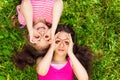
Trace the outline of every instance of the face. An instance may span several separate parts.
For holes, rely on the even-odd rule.
[[[48,31],[48,27],[45,23],[41,22],[38,22],[38,23],[34,25],[34,29],[42,36],[44,36],[44,34]]]
[[[47,41],[42,40],[39,42],[38,40],[38,42],[33,44],[33,46],[36,50],[41,51],[49,47],[49,43],[47,43]]]
[[[55,49],[55,53],[62,55],[66,55],[68,51],[69,42],[68,33],[62,31],[62,32],[59,33],[55,40],[55,44],[56,48]]]
[[[34,31],[38,33],[39,33],[40,36],[36,37],[35,37],[37,41],[36,42],[34,45],[36,48],[37,49],[43,49],[49,46],[50,44],[50,39],[51,39],[50,35],[50,31],[47,25],[46,25],[42,22],[37,23],[34,27]]]

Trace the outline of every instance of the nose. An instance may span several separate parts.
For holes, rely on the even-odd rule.
[[[46,31],[47,30],[43,29],[37,28],[37,32],[42,36],[44,36],[44,35]]]
[[[43,31],[40,32],[41,36],[44,36],[45,32]]]
[[[60,48],[63,48],[64,46],[64,42],[62,40],[59,45]]]

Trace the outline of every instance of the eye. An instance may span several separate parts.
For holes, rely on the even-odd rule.
[[[60,41],[61,40],[56,40],[55,42],[57,45]]]
[[[50,36],[48,35],[46,35],[44,36],[45,40],[49,40],[50,38]]]
[[[36,29],[39,30],[41,28],[39,27]]]
[[[45,38],[48,38],[50,36],[46,35],[45,34]]]
[[[41,36],[34,36],[35,38],[39,38]]]
[[[69,42],[67,41],[64,42],[66,43],[64,44],[69,45]]]

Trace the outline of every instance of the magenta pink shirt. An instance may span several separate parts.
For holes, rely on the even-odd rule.
[[[53,9],[55,1],[56,0],[30,0],[33,8],[33,21],[36,21],[37,19],[41,19],[41,18],[46,20],[47,23],[51,24],[52,22],[52,17]],[[18,20],[20,24],[25,25],[26,25],[26,22],[23,16],[20,12],[20,5],[18,5],[17,8],[18,16]],[[21,1],[23,2],[24,0]]]
[[[70,63],[68,59],[68,61],[67,64],[62,68],[61,69],[57,69],[51,66],[50,67],[49,71],[48,72],[45,76],[42,76],[38,74],[38,80],[74,80],[74,74]]]

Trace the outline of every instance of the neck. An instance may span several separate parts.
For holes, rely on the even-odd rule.
[[[56,54],[54,54],[53,58],[52,63],[59,63],[57,64],[61,63],[59,64],[66,63],[67,59],[66,61],[66,56],[65,55],[61,56]]]

